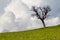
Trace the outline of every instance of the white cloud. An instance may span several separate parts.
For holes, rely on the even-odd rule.
[[[30,20],[27,18],[30,18],[30,14],[29,16],[27,5],[26,7],[25,4],[20,1],[22,0],[16,0],[12,1],[7,7],[5,7],[4,11],[5,9],[5,13],[1,16],[0,20],[1,18],[0,22],[1,20],[0,25],[0,27],[4,27],[0,29],[3,29],[1,30],[0,31],[13,31],[17,30],[15,31],[20,30],[26,30],[28,26]]]
[[[23,2],[29,7],[34,6],[32,5],[37,6],[38,5],[39,6],[42,1],[43,0],[22,0],[22,2]]]
[[[11,11],[15,14],[16,18],[19,18],[24,16],[24,17],[28,16],[23,13],[26,13],[27,9],[28,9],[27,6],[24,5],[21,1],[22,0],[15,0],[11,2],[7,7],[7,8],[4,9],[7,11]]]
[[[54,17],[56,18],[52,18],[45,21],[47,26],[49,26],[58,25],[60,22],[59,21],[59,17]]]
[[[5,13],[2,17],[1,15],[0,22],[0,27],[3,27],[1,29],[3,30],[0,30],[1,31],[5,30],[6,29],[7,31],[7,28],[10,29],[10,27],[13,27],[13,24],[15,19],[15,15],[11,12],[7,13]]]
[[[36,17],[33,18],[33,17],[31,17],[32,12],[28,11],[29,9],[28,7],[31,7],[32,5],[41,5],[41,3],[43,3],[43,1],[42,0],[12,0],[9,5],[7,5],[7,7],[4,8],[5,13],[2,16],[0,16],[0,32],[6,32],[6,31],[22,31],[22,30],[36,29],[36,28],[42,28],[42,24],[40,20],[38,20]],[[60,18],[59,17],[54,17],[55,18],[47,19],[47,20],[45,20],[45,22],[47,26],[52,26],[52,25],[56,25],[60,23],[60,21],[59,22]],[[23,3],[23,2],[25,2]],[[24,3],[26,3],[24,4]],[[25,5],[25,4],[27,4]]]

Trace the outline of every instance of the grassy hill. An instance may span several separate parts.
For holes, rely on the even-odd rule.
[[[0,33],[0,40],[60,40],[60,25],[54,27],[50,27],[44,28],[32,30],[20,32],[14,32],[4,33]]]

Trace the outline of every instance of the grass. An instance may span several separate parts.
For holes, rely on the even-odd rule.
[[[0,33],[0,40],[60,40],[60,25],[54,27],[50,27],[44,28],[32,30],[20,32],[12,32],[4,33]]]

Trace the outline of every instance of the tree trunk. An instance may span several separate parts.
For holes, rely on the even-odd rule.
[[[44,29],[46,26],[44,20],[41,20],[43,24]]]

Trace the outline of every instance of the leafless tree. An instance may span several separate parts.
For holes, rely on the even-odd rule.
[[[47,16],[48,14],[51,10],[50,6],[39,7],[33,6],[32,9],[34,13],[35,11],[35,15],[38,16],[36,17],[42,21],[44,27],[46,27],[44,20],[49,16]]]

